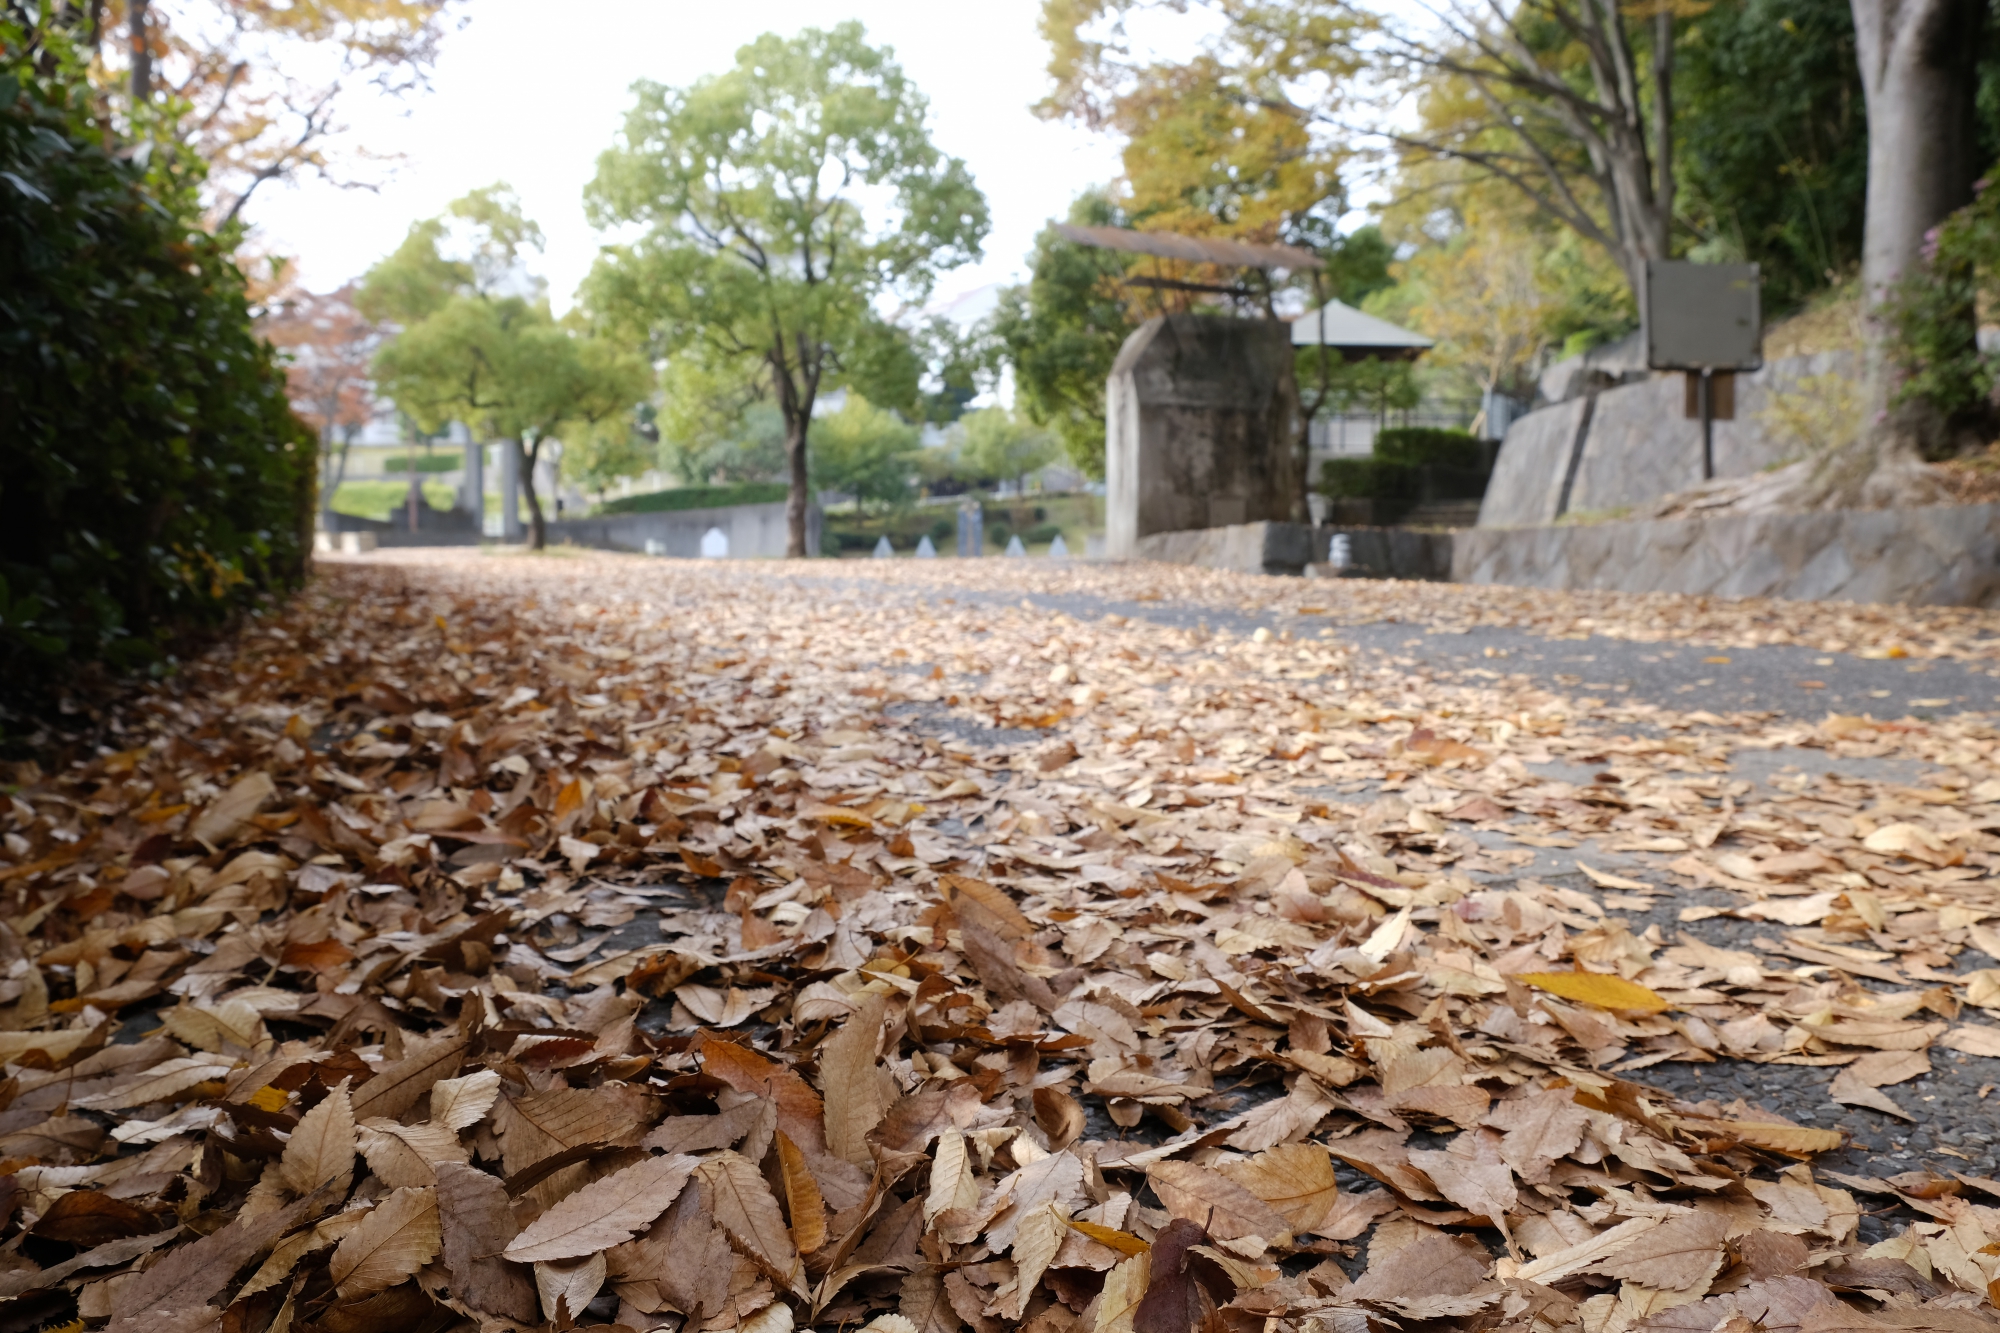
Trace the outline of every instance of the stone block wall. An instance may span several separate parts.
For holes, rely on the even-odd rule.
[[[2000,606],[2000,504],[1895,510],[1738,515],[1710,518],[1503,529],[1482,527],[1454,533],[1453,576],[1459,582],[1537,587],[1925,605]]]
[[[1601,513],[1643,506],[1699,483],[1702,478],[1701,424],[1684,416],[1684,377],[1674,372],[1541,408],[1512,423],[1503,442],[1480,514],[1480,527],[1515,527],[1551,523],[1564,515]],[[1713,424],[1715,470],[1717,477],[1748,476],[1786,461],[1793,442],[1772,436],[1765,419],[1774,394],[1798,391],[1803,380],[1820,375],[1854,376],[1859,371],[1852,353],[1838,352],[1777,360],[1756,373],[1736,377],[1734,419]]]

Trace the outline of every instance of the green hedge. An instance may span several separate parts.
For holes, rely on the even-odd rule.
[[[1377,434],[1374,446],[1375,459],[1417,467],[1428,466],[1469,472],[1486,471],[1486,444],[1465,431],[1434,428],[1402,427],[1384,429]]]
[[[254,335],[243,282],[226,246],[200,227],[199,167],[169,147],[135,155],[105,141],[77,60],[61,51],[50,54],[51,73],[28,62],[20,31],[0,23],[0,679],[13,693],[55,678],[80,660],[131,668],[157,659],[176,632],[220,621],[268,590],[298,582],[307,565],[315,469],[313,437],[290,410],[283,371],[272,349]]]
[[[607,515],[663,512],[783,501],[789,490],[784,482],[753,482],[718,486],[687,486],[624,497],[606,502],[596,512]]]
[[[451,453],[421,454],[414,457],[415,469],[418,473],[440,473],[460,470],[464,465],[463,453],[455,448]],[[404,455],[394,455],[383,458],[382,469],[385,474],[401,474],[405,476],[411,471],[411,457]]]

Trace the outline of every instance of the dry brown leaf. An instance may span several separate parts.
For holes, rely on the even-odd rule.
[[[413,1050],[403,1059],[386,1065],[354,1093],[353,1111],[356,1118],[398,1119],[413,1106],[440,1080],[454,1073],[463,1058],[466,1042],[464,1035],[454,1033],[428,1040],[409,1039],[407,1043]]]
[[[931,1171],[929,1191],[924,1206],[924,1217],[928,1223],[946,1210],[971,1208],[978,1203],[980,1194],[965,1139],[956,1129],[948,1127],[940,1133]]]
[[[1220,1167],[1222,1173],[1270,1206],[1286,1220],[1295,1236],[1316,1233],[1338,1204],[1338,1192],[1331,1156],[1323,1146],[1311,1143],[1279,1145],[1248,1160]]]
[[[1785,1277],[1748,1283],[1743,1289],[1670,1309],[1635,1326],[1650,1333],[1713,1333],[1724,1320],[1738,1315],[1762,1333],[1800,1333],[1804,1321],[1816,1308],[1839,1304],[1830,1291],[1819,1283],[1800,1277]]]
[[[571,1259],[625,1242],[635,1233],[649,1226],[677,1197],[697,1163],[695,1158],[678,1155],[650,1157],[595,1181],[558,1202],[517,1235],[504,1251],[504,1257],[516,1263],[538,1263]]]
[[[375,1175],[392,1188],[434,1186],[436,1182],[434,1164],[441,1162],[465,1162],[469,1155],[455,1132],[441,1125],[427,1123],[416,1126],[403,1126],[392,1121],[370,1120],[356,1127],[357,1145]]]
[[[437,1255],[441,1242],[440,1224],[434,1190],[406,1188],[392,1191],[338,1244],[329,1265],[329,1275],[343,1298],[349,1300],[381,1291],[411,1275]]]
[[[535,1283],[543,1315],[557,1327],[568,1327],[576,1321],[602,1288],[607,1274],[607,1262],[603,1253],[594,1253],[586,1257],[565,1261],[544,1261],[533,1264]]]
[[[1108,1273],[1097,1303],[1097,1312],[1092,1333],[1133,1333],[1134,1319],[1150,1285],[1151,1253],[1142,1253],[1122,1261]]]
[[[696,1170],[707,1189],[714,1219],[729,1237],[733,1245],[782,1287],[800,1292],[804,1273],[777,1200],[754,1164],[732,1151],[724,1151],[702,1161]]]
[[[1379,1258],[1373,1252],[1366,1272],[1342,1293],[1345,1300],[1398,1301],[1428,1296],[1458,1296],[1470,1292],[1483,1281],[1492,1265],[1484,1250],[1470,1237],[1431,1232]]]
[[[438,1177],[437,1195],[443,1262],[450,1273],[454,1292],[470,1307],[519,1322],[533,1321],[537,1297],[531,1279],[499,1256],[518,1234],[513,1213],[501,1182],[485,1172],[464,1164],[444,1163],[434,1168]]]
[[[2000,1059],[2000,1027],[1981,1024],[1967,1024],[1953,1029],[1940,1039],[1940,1044],[1971,1055]]]
[[[925,1266],[915,1269],[902,1281],[899,1292],[898,1310],[901,1316],[909,1320],[918,1333],[958,1333],[963,1327],[963,1322],[952,1307],[944,1287],[942,1275],[933,1267]]]
[[[998,1316],[1003,1319],[1018,1321],[1057,1253],[1067,1232],[1068,1212],[1057,1203],[1049,1202],[1037,1207],[1019,1222],[1011,1252],[1016,1268],[1014,1291],[1001,1301]]]
[[[301,1118],[285,1146],[281,1160],[281,1171],[286,1185],[296,1194],[306,1195],[328,1184],[333,1195],[344,1196],[352,1181],[353,1166],[357,1151],[356,1119],[345,1078]]]
[[[822,1195],[801,1151],[781,1130],[776,1133],[779,1174],[784,1190],[786,1211],[790,1218],[794,1243],[800,1254],[809,1255],[820,1249],[827,1240],[827,1222]]]
[[[496,1099],[501,1081],[498,1072],[488,1069],[457,1078],[441,1079],[430,1087],[430,1117],[432,1121],[454,1131],[466,1129],[483,1119]]]
[[[819,1055],[828,1151],[860,1167],[873,1166],[867,1137],[900,1095],[892,1075],[878,1064],[878,1047],[882,1033],[887,998],[878,994],[867,994],[839,1030],[820,1044]]]
[[[276,785],[268,773],[257,771],[244,776],[207,806],[189,827],[188,836],[214,849],[232,841],[235,835],[276,793]]]
[[[1506,1235],[1508,1214],[1517,1204],[1517,1194],[1512,1171],[1500,1155],[1501,1136],[1493,1130],[1477,1129],[1457,1135],[1443,1151],[1413,1151],[1408,1155],[1412,1165],[1426,1174],[1443,1197],[1476,1215],[1485,1217]]]
[[[1541,1090],[1495,1105],[1482,1123],[1505,1131],[1500,1144],[1500,1155],[1525,1183],[1538,1184],[1547,1181],[1552,1164],[1578,1147],[1589,1118],[1585,1110],[1574,1103],[1573,1089],[1567,1087]]]
[[[671,1208],[640,1243],[644,1248],[647,1270],[668,1304],[696,1318],[713,1319],[725,1308],[730,1297],[733,1269],[737,1261],[725,1235],[714,1223],[705,1186],[697,1179],[687,1186]]]
[[[1168,1161],[1147,1168],[1152,1187],[1171,1216],[1195,1222],[1212,1236],[1232,1240],[1256,1235],[1268,1244],[1283,1247],[1291,1242],[1291,1230],[1284,1216],[1245,1187],[1216,1170],[1192,1163]]]
[[[1728,1213],[1703,1210],[1668,1219],[1663,1225],[1639,1235],[1598,1263],[1592,1271],[1660,1290],[1706,1292],[1708,1283],[1720,1269],[1723,1258],[1723,1243],[1731,1224]]]

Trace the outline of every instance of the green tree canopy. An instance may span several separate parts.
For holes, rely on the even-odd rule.
[[[919,445],[919,430],[891,411],[873,405],[851,389],[839,410],[815,422],[814,485],[852,495],[861,503],[893,504],[907,500]]]
[[[989,223],[986,204],[962,161],[939,153],[926,130],[927,103],[886,50],[868,45],[858,22],[786,37],[767,34],[739,50],[733,68],[680,89],[642,80],[619,140],[603,157],[585,198],[594,224],[643,227],[641,239],[607,249],[586,285],[587,303],[600,320],[643,333],[657,352],[671,356],[697,348],[714,366],[730,365],[743,380],[766,376],[786,426],[791,554],[804,556],[813,406],[823,388],[839,381],[891,405],[914,407],[920,366],[908,337],[879,314],[884,298],[921,299],[942,271],[977,257]]]
[[[1103,477],[1105,437],[1105,383],[1120,347],[1138,323],[1117,284],[1127,271],[1127,258],[1114,252],[1068,242],[1051,225],[1037,236],[1029,283],[1006,290],[990,322],[991,333],[1014,370],[1017,408],[1033,423],[1052,429],[1072,462],[1093,477]],[[1076,225],[1127,226],[1127,219],[1103,192],[1090,192],[1074,201],[1067,220]]]
[[[1054,461],[1058,454],[1058,443],[1050,432],[1004,408],[994,407],[967,414],[955,428],[961,469],[979,477],[1006,479],[1021,483],[1026,475]]]
[[[632,349],[558,325],[551,317],[541,281],[526,271],[525,252],[541,248],[541,234],[504,185],[494,185],[457,200],[443,216],[414,224],[402,245],[366,275],[359,300],[364,313],[402,326],[376,358],[377,383],[423,430],[436,433],[454,418],[503,440],[520,454],[534,548],[544,546],[547,526],[533,477],[544,443],[629,413],[650,386],[651,370]]]

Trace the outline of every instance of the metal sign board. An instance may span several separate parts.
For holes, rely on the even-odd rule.
[[[1657,260],[1646,263],[1642,319],[1648,367],[1657,370],[1754,371],[1762,366],[1759,268],[1754,264],[1704,264]]]

